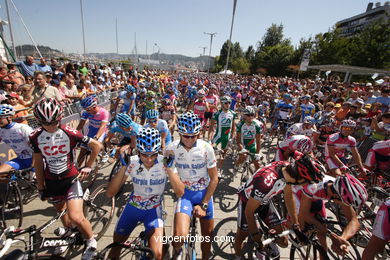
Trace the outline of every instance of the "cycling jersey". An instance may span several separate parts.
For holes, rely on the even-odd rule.
[[[287,166],[290,164],[284,160],[279,162],[274,162],[256,171],[256,172],[245,184],[240,187],[238,191],[239,195],[241,201],[246,202],[250,198],[254,198],[262,204],[268,204],[273,197],[281,193],[286,185],[286,181],[284,180],[282,172],[282,168]]]
[[[0,140],[8,145],[13,149],[17,156],[21,159],[32,159],[32,150],[29,143],[29,136],[33,131],[31,127],[27,125],[13,122],[12,122],[5,127],[0,128]]]
[[[325,155],[329,157],[328,145],[334,147],[335,155],[339,157],[339,158],[343,158],[345,155],[345,150],[350,150],[350,148],[355,147],[356,147],[356,140],[353,136],[342,137],[340,133],[335,133],[331,135],[330,135],[327,140],[325,150]]]
[[[294,107],[291,103],[287,103],[283,101],[280,101],[276,106],[277,109],[279,109],[279,114],[277,115],[278,119],[287,119],[290,112]]]
[[[302,140],[310,140],[310,138],[306,136],[302,135],[294,135],[287,138],[282,142],[279,144],[277,152],[275,159],[275,161],[283,161],[288,159],[289,158],[284,158],[283,154],[288,148],[291,152],[292,153],[298,150],[298,143]]]
[[[375,167],[381,170],[385,170],[385,171],[390,169],[390,140],[386,140],[388,141],[380,141],[375,143],[373,147],[369,150],[366,160],[365,164],[369,167]]]
[[[205,97],[205,101],[211,105],[217,105],[219,99],[217,95],[211,94],[213,95],[208,95]],[[211,108],[207,111],[210,112],[215,112],[217,108]]]
[[[214,151],[211,145],[203,140],[198,139],[193,146],[188,152],[184,147],[179,140],[172,142],[166,149],[168,153],[173,152],[175,165],[181,180],[187,189],[194,191],[202,190],[207,188],[209,184],[210,180],[209,178],[208,169],[216,167],[216,160],[215,156]]]
[[[302,104],[300,105],[301,113],[301,122],[303,122],[303,119],[307,116],[311,116],[315,111],[315,106],[311,103],[307,103],[309,104]]]
[[[195,114],[199,116],[199,118],[204,119],[204,115],[206,111],[206,102],[204,101],[195,100],[197,101],[194,104],[194,108],[193,106],[194,111],[194,115]]]
[[[388,242],[390,241],[390,198],[388,198],[380,207],[378,210],[374,224],[372,234],[377,237]]]
[[[321,127],[319,130],[319,140],[323,141],[321,142],[326,142],[326,141],[330,135],[335,133],[336,132],[332,130],[328,131],[325,130],[325,127]]]
[[[129,175],[132,179],[133,187],[133,191],[129,199],[128,203],[139,209],[147,210],[153,208],[160,206],[163,198],[163,194],[167,180],[167,176],[165,172],[165,168],[163,164],[163,155],[158,155],[156,159],[155,163],[149,170],[144,167],[142,162],[139,157],[136,155],[130,158],[130,161],[125,173],[128,177]]]
[[[131,103],[134,99],[134,104],[132,108],[131,107],[131,112],[135,111],[135,103],[136,95],[135,93],[131,93],[126,91],[122,91],[121,93],[120,91],[118,98],[123,99],[123,107],[122,107],[120,112],[122,113],[126,113],[129,111]]]
[[[81,134],[79,131],[64,125],[60,125],[56,132],[50,133],[41,128],[36,129],[29,137],[30,142],[34,153],[41,153],[45,163],[44,171],[45,175],[45,178],[54,180],[68,178],[77,175],[78,173],[74,163],[74,149],[78,143],[87,144],[90,142],[90,138]]]
[[[176,114],[174,106],[167,106],[169,107],[161,108],[159,110],[160,114],[160,118],[167,121],[168,122],[174,118],[172,117]]]
[[[115,121],[110,125],[110,130],[108,130],[112,133],[118,133],[125,137],[129,138],[133,136],[137,136],[138,133],[142,126],[134,122],[133,121],[130,125],[130,129],[129,131],[125,131],[120,127],[118,125]]]
[[[286,136],[287,137],[294,135],[305,135],[310,137],[312,136],[314,132],[316,132],[315,128],[313,127],[308,129],[304,129],[303,127],[303,123],[295,123],[287,129]]]
[[[97,134],[99,129],[102,122],[108,122],[109,120],[109,113],[106,109],[102,107],[98,107],[98,111],[96,114],[92,114],[84,110],[81,114],[81,120],[89,120],[89,123],[87,136],[92,138]]]
[[[240,93],[234,92],[230,95],[232,99],[232,101],[230,107],[230,109],[234,111],[236,107],[237,102],[241,101],[242,95]]]
[[[213,118],[217,123],[216,130],[212,143],[218,144],[221,143],[222,149],[226,148],[228,142],[231,135],[231,131],[234,121],[236,118],[236,113],[231,110],[226,111],[225,113],[222,109],[214,114],[214,118]]]
[[[170,131],[168,125],[166,121],[161,119],[158,119],[157,125],[156,129],[161,133],[167,133],[165,140],[165,145],[167,145],[171,143],[172,141],[172,139]],[[147,128],[152,128],[148,122],[144,127]]]
[[[241,141],[244,146],[244,148],[248,150],[252,153],[256,153],[256,134],[261,134],[263,127],[261,122],[255,119],[248,125],[245,121],[241,121],[238,125],[237,128],[237,133],[241,133]]]

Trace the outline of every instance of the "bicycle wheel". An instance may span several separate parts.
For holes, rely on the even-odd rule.
[[[96,188],[85,202],[84,214],[86,218],[90,221],[94,234],[96,234],[96,240],[100,239],[104,234],[108,227],[111,222],[112,218],[114,214],[115,206],[115,197],[109,198],[106,195],[107,184],[102,184]]]
[[[233,259],[235,251],[234,250],[234,239],[237,229],[237,217],[229,217],[221,221],[216,225],[214,230],[214,234],[218,234],[218,238],[226,238],[224,239],[213,240],[212,245],[214,253],[214,256],[218,256],[224,259]]]
[[[4,199],[1,211],[1,215],[4,228],[10,226],[21,227],[23,220],[23,205],[21,193],[19,188],[16,182],[11,181],[7,187],[6,195]]]
[[[291,260],[300,259],[310,259],[315,260],[320,259],[320,255],[321,256],[326,260],[330,260],[328,255],[324,248],[316,241],[312,241],[308,244],[298,248],[293,245],[291,246],[290,253],[290,258]]]
[[[121,160],[117,160],[114,165],[111,171],[109,178],[109,183],[113,177],[114,179],[114,177],[119,171],[123,165],[122,166]],[[125,187],[121,186],[116,196],[118,196],[123,192],[123,188]]]
[[[366,244],[361,240],[364,240],[363,239],[359,233],[349,240],[351,245],[349,249],[349,253],[343,256],[338,255],[331,250],[327,250],[330,257],[330,259],[334,259],[338,260],[339,259],[360,260],[361,258],[359,251],[356,246],[360,243]],[[340,236],[342,233],[343,228],[337,223],[333,223],[330,225],[328,225],[329,230]],[[328,236],[327,238],[327,244],[330,246],[332,242],[330,238]],[[367,243],[368,245],[368,241],[367,239]],[[362,247],[365,248],[366,246]]]
[[[92,171],[90,173],[87,177],[87,178],[82,181],[83,190],[91,187],[95,181],[97,177],[98,167],[98,159],[95,159],[95,160],[91,167]],[[78,169],[85,167],[86,163],[89,159],[91,154],[89,153],[91,152],[87,152],[80,158],[80,162],[77,166]]]

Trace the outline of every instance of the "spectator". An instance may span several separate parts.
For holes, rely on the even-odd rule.
[[[347,114],[348,114],[349,110],[350,110],[351,104],[350,102],[344,102],[342,105],[341,109],[337,111],[336,116],[335,115],[338,124],[342,122],[341,121],[345,119]]]
[[[40,71],[44,72],[45,74],[48,73],[52,74],[53,73],[52,69],[47,63],[45,58],[41,58],[40,61],[41,62],[38,66]]]
[[[32,85],[27,84],[23,84],[25,85],[20,86],[20,89],[21,95],[19,99],[19,103],[26,107],[29,107],[33,105],[33,100],[32,93],[33,89]]]
[[[1,88],[4,92],[9,93],[13,91],[14,91],[14,82],[12,81],[6,80],[2,80],[1,83]]]
[[[79,71],[82,75],[87,76],[88,74],[88,69],[86,63],[82,63],[80,69],[79,67]]]
[[[24,76],[34,76],[35,71],[39,71],[40,70],[38,65],[34,62],[34,58],[31,56],[27,56],[25,61],[18,61],[15,63],[18,67],[23,75]],[[5,63],[8,64],[10,63]]]
[[[390,99],[389,95],[390,89],[388,88],[386,88],[382,90],[381,96],[377,97],[375,102],[377,102],[381,103],[382,106],[381,109],[384,113],[385,112],[388,110],[388,106],[390,105]]]
[[[358,96],[358,92],[356,91],[352,91],[351,96],[348,101],[349,102],[353,105],[357,104],[355,103],[359,101],[364,102],[363,99],[362,99]]]
[[[33,97],[34,103],[36,102],[44,96],[48,99],[53,98],[59,100],[57,101],[62,101],[61,95],[58,89],[54,87],[47,84],[46,79],[46,78],[43,72],[39,71],[37,71],[34,75],[34,83]]]
[[[17,122],[18,123],[28,124],[27,120],[24,117],[28,115],[28,111],[25,106],[21,105],[19,102],[19,98],[20,98],[18,94],[14,92],[11,92],[8,96],[7,94],[8,104],[9,104],[14,107],[16,113],[15,114],[13,117],[13,121]]]
[[[375,96],[374,95],[374,91],[373,89],[369,89],[367,92],[365,99],[365,104],[371,104],[375,103],[377,97]]]
[[[371,107],[369,111],[368,110],[368,114],[367,117],[372,118],[382,113],[381,109],[380,111],[381,105],[381,103],[377,102],[375,102]]]
[[[67,98],[71,100],[75,100],[79,98],[77,88],[75,84],[74,83],[74,79],[70,77],[67,77],[66,82],[65,88],[64,86],[63,89],[66,97]]]

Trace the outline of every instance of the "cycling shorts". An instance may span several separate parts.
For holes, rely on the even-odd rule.
[[[207,119],[212,119],[214,112],[205,112],[204,114],[204,118],[206,119],[207,122]]]
[[[184,195],[177,201],[175,213],[184,213],[191,217],[192,215],[193,207],[196,205],[200,205],[206,193],[207,189],[197,191],[193,191],[186,189],[185,190]],[[208,207],[206,211],[206,216],[201,219],[209,220],[213,219],[214,211],[213,199],[212,196],[210,200],[208,203]]]
[[[128,203],[127,203],[119,219],[115,228],[115,233],[121,235],[126,236],[130,235],[135,228],[139,222],[143,222],[145,229],[145,233],[153,229],[163,227],[164,225],[162,217],[162,207],[161,205],[152,209],[146,210],[139,209]]]
[[[257,153],[256,149],[256,145],[246,146],[245,144],[244,147],[248,152],[252,154],[256,154]],[[251,155],[253,160],[254,156],[254,155]]]
[[[282,219],[271,201],[269,204],[261,205],[261,206],[257,208],[256,212],[259,216],[266,224],[269,228],[282,224]],[[244,231],[244,232],[248,232],[248,227],[247,220],[245,215],[245,211],[246,203],[241,200],[239,200],[238,210],[237,227]]]
[[[227,145],[229,141],[229,135],[221,135],[219,136],[215,136],[212,141],[212,143],[216,144],[217,146],[220,142],[221,144],[221,149],[226,149]]]
[[[97,132],[98,131],[89,131],[87,135],[89,137],[93,139],[96,136]],[[104,140],[106,136],[106,133],[103,133],[97,141],[101,143],[103,143]],[[80,144],[80,148],[81,147],[85,149],[90,150],[88,147],[88,144]]]
[[[32,158],[25,159],[21,159],[17,157],[9,161],[5,162],[5,164],[10,165],[13,169],[18,170],[26,169],[32,167]]]
[[[131,138],[129,137],[123,137],[123,138],[119,144],[119,146],[122,146],[127,145],[131,143]]]
[[[378,210],[373,228],[373,230],[372,234],[377,237],[388,242],[390,241],[390,206],[388,206],[384,203],[383,203]]]
[[[60,180],[53,180],[45,179],[46,189],[46,191],[50,197],[48,200],[49,203],[56,204],[64,201],[68,201],[74,199],[82,199],[83,197],[83,189],[81,184],[79,180],[73,181],[76,179],[73,177],[69,178]]]

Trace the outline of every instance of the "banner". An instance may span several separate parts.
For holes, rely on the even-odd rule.
[[[301,63],[300,66],[300,71],[307,71],[308,65],[309,65],[310,55],[310,49],[308,48],[304,50]]]

